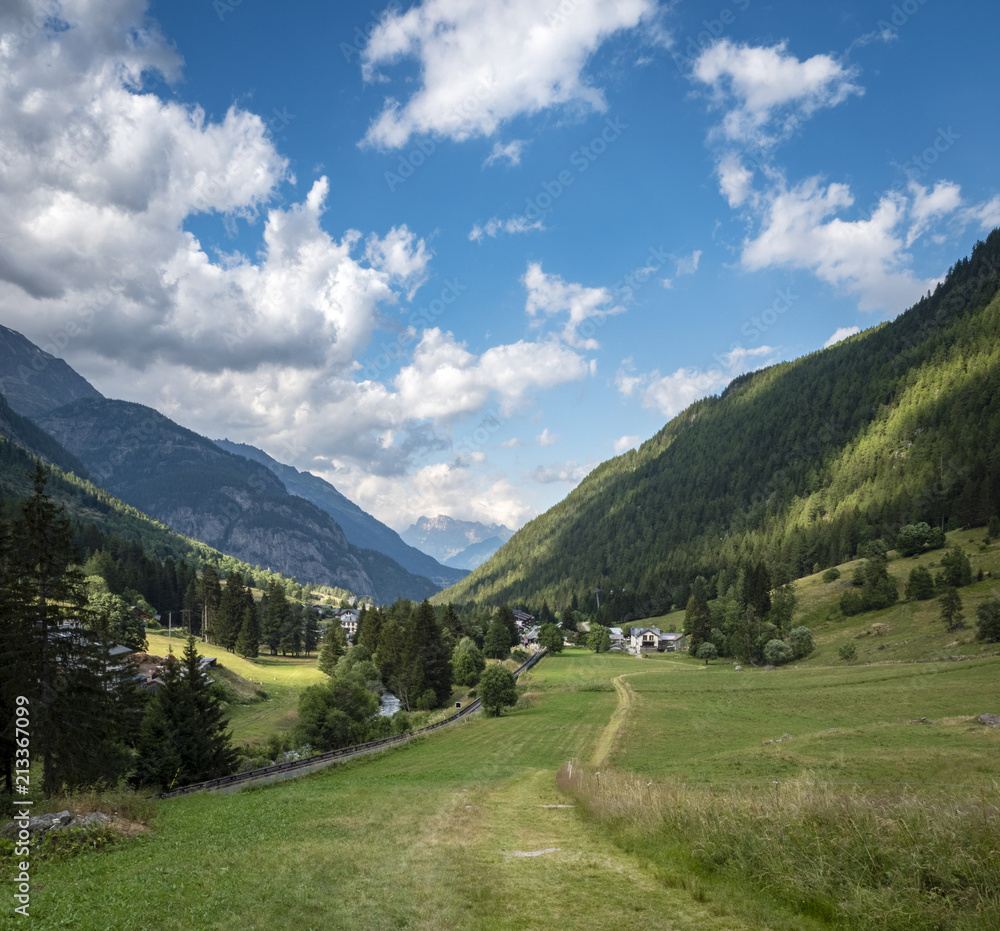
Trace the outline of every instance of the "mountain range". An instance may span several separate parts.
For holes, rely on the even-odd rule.
[[[443,515],[431,518],[422,517],[400,534],[404,541],[430,555],[443,564],[466,570],[474,569],[490,557],[513,535],[513,531],[503,525],[459,520]]]
[[[243,561],[306,581],[346,589],[360,596],[387,602],[403,597],[421,600],[464,574],[407,547],[392,532],[346,500],[331,485],[270,460],[271,468],[248,455],[249,447],[237,454],[141,405],[106,398],[62,360],[44,352],[20,334],[0,327],[0,382],[9,403],[0,404],[0,432],[21,447],[68,472],[93,480],[108,493],[175,530]],[[355,541],[351,541],[323,504],[350,515]],[[376,547],[384,540],[419,571],[409,571]],[[275,468],[323,503],[319,505],[288,490]]]
[[[722,590],[746,567],[763,560],[776,580],[792,579],[853,557],[860,543],[879,537],[891,544],[900,525],[922,521],[948,529],[984,525],[1000,511],[1000,229],[954,266],[935,290],[893,321],[877,325],[822,351],[738,377],[719,395],[696,401],[637,449],[603,463],[560,503],[520,529],[492,558],[438,598],[455,602],[585,604],[592,610],[599,592],[602,611],[620,605],[616,617],[658,615],[672,605],[683,606],[698,575]]]

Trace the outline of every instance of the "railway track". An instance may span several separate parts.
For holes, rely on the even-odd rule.
[[[314,756],[191,784],[159,795],[160,800],[189,794],[211,791],[224,792],[257,782],[264,783],[274,782],[304,774],[356,757],[384,751],[458,722],[482,709],[478,697],[455,714],[439,722],[404,734],[330,751]],[[548,652],[543,649],[535,654],[514,671],[515,679],[534,665]]]

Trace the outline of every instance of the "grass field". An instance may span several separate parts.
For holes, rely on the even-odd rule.
[[[954,647],[921,605],[882,638],[860,636],[859,654],[877,639],[895,644],[851,665],[837,658],[836,647],[871,627],[873,615],[844,620],[831,608],[839,592],[814,576],[798,582],[800,617],[816,628],[817,653],[806,660],[767,671],[667,654],[643,658],[573,649],[546,658],[523,678],[519,707],[499,718],[478,716],[405,747],[271,787],[158,802],[150,831],[106,849],[32,866],[32,926],[42,929],[309,929],[511,931],[517,930],[811,931],[828,927],[873,931],[994,931],[1000,907],[1000,731],[974,722],[981,712],[1000,713],[1000,659],[974,640]],[[320,678],[313,661],[265,658],[252,664],[223,652],[225,666],[281,695],[281,701],[237,708],[238,736],[267,731],[303,688]],[[961,591],[971,621],[976,601],[998,586],[995,579]],[[964,543],[993,564],[998,548],[981,551],[974,537]],[[905,579],[913,560],[889,563]],[[166,638],[150,637],[153,653],[165,650]]]
[[[200,654],[216,657],[219,664],[266,691],[268,696],[267,700],[248,704],[232,704],[227,711],[235,743],[246,743],[265,739],[273,733],[286,734],[290,732],[298,720],[297,710],[299,697],[302,691],[309,686],[323,681],[326,677],[318,668],[315,654],[309,658],[262,655],[255,660],[248,660],[224,649],[198,641],[197,646]],[[165,657],[171,647],[176,655],[181,656],[186,638],[175,635],[171,641],[164,633],[147,632],[148,652]]]

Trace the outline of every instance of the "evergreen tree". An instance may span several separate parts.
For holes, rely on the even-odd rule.
[[[235,647],[236,653],[248,659],[258,658],[261,635],[260,622],[256,606],[247,606],[245,610],[243,621]]]
[[[948,631],[954,631],[964,627],[963,612],[963,605],[957,588],[951,585],[946,585],[938,600],[941,607],[941,619]]]
[[[920,566],[911,570],[905,589],[906,598],[911,601],[920,600],[926,600],[932,598],[934,594],[934,581],[930,572],[926,567]]]
[[[187,641],[182,661],[170,655],[165,663],[164,686],[153,698],[142,723],[138,745],[137,775],[142,783],[158,786],[164,790],[229,774],[233,769],[235,757],[222,709],[211,688],[211,681],[201,672],[195,638],[191,636]]]
[[[277,656],[284,632],[289,622],[290,609],[284,589],[276,579],[272,579],[267,590],[262,623],[262,640],[268,647],[272,656]]]
[[[210,628],[210,635],[214,642],[222,646],[230,652],[234,651],[248,606],[253,604],[252,596],[244,584],[244,580],[240,572],[236,571],[228,576],[219,605],[216,624]]]
[[[318,667],[330,677],[334,674],[338,659],[346,652],[347,646],[346,636],[343,628],[339,621],[335,619],[327,628],[324,634],[322,643],[318,658]]]
[[[280,647],[282,655],[289,655],[298,656],[302,649],[304,621],[304,614],[305,610],[300,603],[290,602],[288,606],[284,627],[281,634]]]
[[[706,602],[700,599],[698,590],[693,590],[688,600],[685,614],[684,633],[689,637],[689,654],[697,657],[701,644],[710,639],[712,625],[711,613]]]
[[[955,545],[942,557],[941,562],[944,574],[944,583],[955,588],[968,586],[972,581],[971,563],[959,545]]]
[[[198,601],[201,608],[207,619],[207,629],[201,629],[201,619],[198,623],[201,634],[210,638],[214,636],[214,628],[217,621],[217,616],[222,595],[222,589],[216,568],[210,564],[205,566],[198,587],[199,594]],[[216,639],[211,642],[218,642]]]
[[[449,701],[452,687],[452,671],[449,653],[429,601],[425,600],[414,611],[408,635],[408,641],[405,659],[410,668],[410,694],[426,705],[431,699],[435,708]]]
[[[516,621],[514,617],[513,612],[509,605],[505,603],[497,610],[497,616],[507,629],[509,637],[508,642],[508,647],[515,646],[519,641],[519,633]]]
[[[319,642],[319,634],[318,617],[315,609],[308,607],[305,612],[305,617],[302,630],[303,641],[302,643],[305,656],[308,657],[316,648]]]

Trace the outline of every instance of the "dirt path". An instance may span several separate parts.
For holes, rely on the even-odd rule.
[[[625,678],[644,673],[628,673],[616,677],[611,680],[618,695],[619,703],[608,724],[597,741],[590,761],[592,765],[598,766],[602,765],[610,752],[616,736],[625,722],[629,710],[634,704],[637,697]]]

